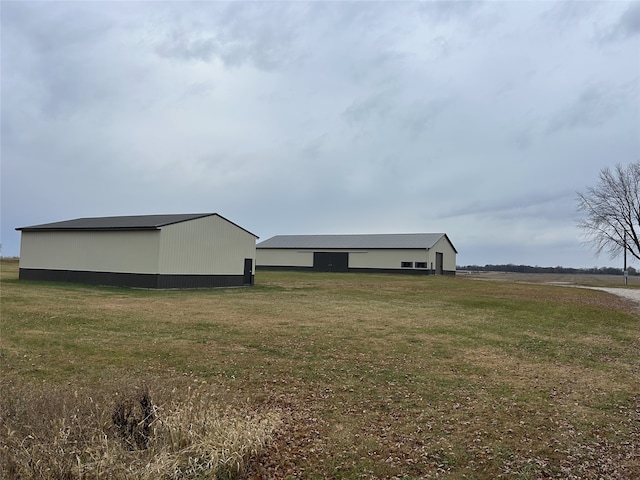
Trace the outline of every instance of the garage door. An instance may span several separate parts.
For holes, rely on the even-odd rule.
[[[348,252],[314,252],[314,270],[328,272],[348,272],[349,256]]]

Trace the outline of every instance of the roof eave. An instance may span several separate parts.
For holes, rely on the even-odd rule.
[[[24,232],[53,231],[124,231],[158,230],[161,228],[155,226],[145,227],[140,226],[141,227],[83,227],[85,228],[79,227],[70,228],[58,227],[53,227],[49,228],[45,227],[40,228],[28,227],[21,227],[15,228],[15,230]]]

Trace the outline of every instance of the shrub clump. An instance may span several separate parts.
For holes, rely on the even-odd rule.
[[[155,417],[155,408],[151,400],[148,389],[145,389],[142,393],[134,398],[125,398],[117,403],[112,416],[112,420],[116,430],[129,449],[144,449],[148,448],[150,439],[152,434],[151,426]]]

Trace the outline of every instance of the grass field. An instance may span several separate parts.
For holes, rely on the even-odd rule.
[[[603,292],[546,285],[456,277],[419,277],[392,275],[258,272],[253,288],[177,291],[155,291],[17,281],[17,261],[1,263],[1,321],[0,478],[321,478],[640,479],[640,317],[636,306]],[[117,412],[130,412],[137,429],[144,429],[144,398],[152,401],[151,424],[142,438],[118,425]]]
[[[627,278],[627,284],[624,283],[624,277],[617,275],[592,274],[582,273],[567,274],[555,273],[527,273],[505,272],[489,272],[467,271],[458,271],[458,276],[487,280],[494,280],[514,282],[542,283],[568,284],[613,287],[636,288],[640,287],[640,276],[632,275]]]

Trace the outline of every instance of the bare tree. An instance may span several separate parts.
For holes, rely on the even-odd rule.
[[[614,258],[626,251],[640,261],[640,161],[624,167],[618,164],[613,170],[605,168],[600,171],[598,184],[594,187],[588,187],[584,193],[578,193],[578,210],[584,212],[585,217],[578,221],[578,227],[582,230],[585,243],[589,244],[595,248],[597,254],[607,251]]]

